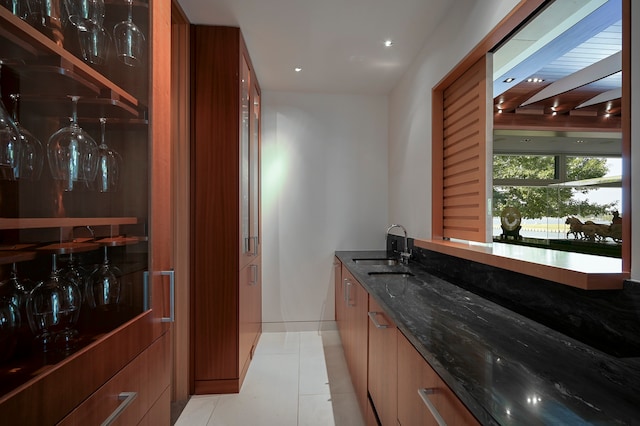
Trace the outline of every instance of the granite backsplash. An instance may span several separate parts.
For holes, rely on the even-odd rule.
[[[542,279],[412,246],[413,241],[409,238],[409,246],[413,249],[411,261],[418,263],[430,273],[449,282],[573,338],[601,351],[617,357],[640,357],[640,284],[636,282],[626,281],[622,290],[584,290]],[[403,248],[402,238],[391,235],[387,244],[387,249],[390,254],[398,247]]]

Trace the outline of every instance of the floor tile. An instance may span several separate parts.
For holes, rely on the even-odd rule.
[[[254,357],[263,354],[299,354],[300,344],[300,333],[296,332],[275,332],[271,333],[262,333],[255,351]]]
[[[207,395],[194,395],[189,400],[183,411],[175,424],[177,426],[183,426],[206,425],[210,418],[220,397],[216,395],[215,396]]]
[[[300,395],[299,402],[298,426],[333,426],[335,425],[331,398],[327,395]]]
[[[364,426],[349,376],[338,332],[333,330],[318,332],[270,332],[262,334],[240,393],[223,395],[193,396],[187,404],[176,425],[183,426]]]

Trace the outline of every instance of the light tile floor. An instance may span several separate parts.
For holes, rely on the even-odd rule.
[[[268,332],[262,334],[240,393],[236,394],[192,396],[177,421],[176,426],[359,426],[364,425],[347,368],[338,331],[309,332]]]

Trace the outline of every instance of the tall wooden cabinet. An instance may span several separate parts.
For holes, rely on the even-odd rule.
[[[192,81],[191,212],[192,352],[193,394],[239,392],[261,331],[261,281],[260,190],[260,88],[239,28],[196,25],[192,27]]]
[[[170,366],[169,336],[171,271],[172,263],[170,191],[170,36],[171,2],[135,0],[132,7],[132,20],[145,37],[141,62],[132,67],[119,60],[113,45],[101,63],[83,53],[79,39],[86,35],[68,23],[60,2],[49,2],[48,16],[32,15],[0,7],[0,84],[3,104],[10,113],[14,108],[9,95],[19,93],[19,123],[39,140],[43,149],[31,152],[44,163],[38,179],[25,179],[29,158],[23,158],[14,166],[2,166],[0,185],[0,300],[11,290],[8,284],[14,264],[20,278],[38,283],[27,298],[33,300],[56,269],[68,271],[75,260],[83,279],[60,285],[68,290],[69,310],[80,314],[68,335],[55,311],[45,312],[53,338],[45,340],[42,330],[27,324],[36,308],[20,305],[22,324],[15,331],[0,324],[0,418],[15,424],[91,424],[104,422],[119,407],[124,409],[118,421],[130,424],[169,424]],[[100,192],[91,178],[82,179],[74,164],[81,159],[74,141],[69,144],[69,172],[62,180],[53,173],[48,160],[54,155],[47,149],[49,138],[59,129],[68,125],[72,110],[71,97],[77,97],[77,122],[97,143],[101,142],[100,118],[106,118],[105,142],[122,156],[120,186],[115,192]],[[102,261],[106,251],[119,285],[119,295],[101,307],[90,302],[88,288],[84,280]],[[106,1],[104,15],[97,26],[109,32],[128,17],[127,1]],[[16,158],[28,152],[26,142],[20,142]],[[47,299],[55,305],[58,296]]]

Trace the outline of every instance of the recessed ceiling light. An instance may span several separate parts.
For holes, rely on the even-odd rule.
[[[540,83],[545,81],[544,79],[535,77],[536,78],[529,78],[528,77],[527,82],[534,83]]]
[[[514,81],[515,79],[516,78],[510,77],[504,80],[505,83],[510,83]]]
[[[301,72],[302,70],[302,68],[300,67],[295,67],[294,70],[296,72]]]
[[[384,46],[386,47],[390,47],[394,45],[392,44],[394,44],[392,40],[389,39],[384,41]]]

